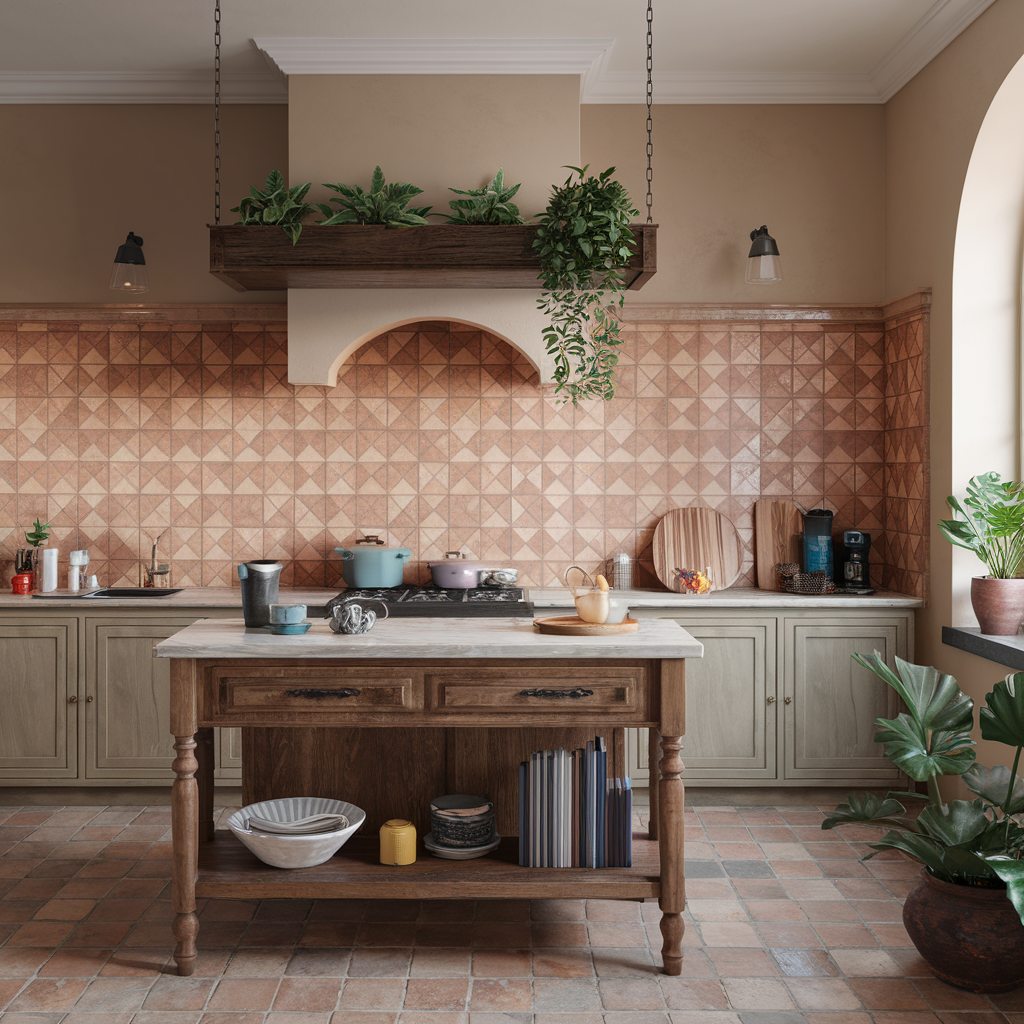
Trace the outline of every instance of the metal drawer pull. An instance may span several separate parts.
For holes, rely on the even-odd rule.
[[[787,705],[791,704],[793,699],[791,696],[787,696],[784,701]]]
[[[566,698],[575,699],[592,696],[595,691],[579,687],[571,689],[560,690],[552,689],[529,689],[520,691],[519,695],[523,697],[534,697],[550,699],[562,699]]]
[[[91,703],[95,700],[94,696],[90,695],[86,697],[86,703]]]
[[[293,689],[285,691],[288,696],[299,698],[306,698],[316,700],[320,700],[326,697],[336,698],[340,699],[360,696],[361,690],[352,688],[332,689]]]
[[[76,704],[78,701],[78,696],[73,695],[68,698],[68,704]]]
[[[776,699],[774,696],[768,696],[767,698],[767,702],[769,705],[775,703]]]

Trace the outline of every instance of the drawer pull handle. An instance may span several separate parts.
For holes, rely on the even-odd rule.
[[[784,701],[786,705],[790,705],[791,704],[793,699],[791,696],[787,696]]]
[[[588,697],[594,694],[593,690],[580,687],[560,690],[554,689],[528,689],[520,691],[519,695],[523,697],[535,697],[549,699],[579,699],[583,697]]]
[[[68,698],[68,704],[76,704],[78,701],[78,696],[73,695]]]
[[[774,696],[768,696],[767,699],[767,703],[770,705],[774,703],[775,703],[776,699]]]
[[[295,689],[287,690],[286,694],[291,697],[312,699],[318,701],[326,697],[341,699],[360,696],[361,690],[352,688],[332,689],[320,689],[313,688],[309,689]]]

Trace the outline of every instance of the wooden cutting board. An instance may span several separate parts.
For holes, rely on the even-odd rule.
[[[754,512],[757,585],[759,589],[771,591],[781,590],[775,568],[778,563],[802,563],[801,538],[803,527],[801,511],[790,501],[775,499],[761,499],[756,502]]]
[[[662,583],[675,593],[682,591],[673,569],[705,570],[709,568],[713,589],[721,590],[729,587],[739,578],[742,564],[742,546],[737,530],[730,520],[715,510],[703,507],[689,507],[670,511],[656,526],[653,541],[653,556],[655,572]]]

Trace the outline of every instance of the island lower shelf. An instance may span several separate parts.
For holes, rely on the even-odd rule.
[[[633,834],[633,867],[597,869],[521,867],[518,863],[518,838],[503,838],[498,849],[488,856],[469,861],[448,861],[422,853],[413,865],[398,867],[379,864],[379,843],[374,837],[354,837],[327,863],[312,868],[284,870],[268,866],[256,859],[232,834],[218,831],[212,841],[200,844],[196,896],[210,898],[270,899],[275,898],[321,899],[365,898],[370,899],[642,899],[661,895],[658,843],[642,832]]]

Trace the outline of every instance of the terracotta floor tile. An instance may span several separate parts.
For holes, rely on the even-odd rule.
[[[645,946],[647,942],[645,929],[640,923],[610,922],[594,922],[588,924],[586,929],[590,947],[600,947]]]
[[[748,900],[746,904],[746,910],[752,920],[756,921],[783,922],[803,922],[807,920],[807,916],[797,903],[787,900],[772,900],[768,901]]]
[[[826,950],[811,948],[794,948],[772,947],[770,951],[772,957],[784,976],[793,978],[810,977],[833,977],[841,973],[837,964]]]
[[[347,974],[351,953],[350,949],[341,947],[301,948],[293,950],[284,973],[289,976],[316,977],[342,977]],[[278,952],[271,950],[262,950],[263,954],[268,955]]]
[[[526,977],[531,976],[531,965],[534,955],[528,950],[519,950],[480,949],[472,951],[472,977],[493,978]],[[588,968],[587,974],[592,974],[589,951],[585,955]]]
[[[113,954],[113,949],[83,948],[70,948],[64,947],[59,949],[39,969],[39,976],[56,978],[77,977],[89,978],[98,974]]]
[[[376,947],[372,948],[356,948],[352,950],[348,966],[348,976],[352,978],[390,978],[407,976],[413,953],[412,949]]]
[[[870,929],[880,944],[887,947],[901,946],[906,947],[914,945],[901,921],[892,923],[876,923],[870,925]]]
[[[329,978],[285,978],[281,980],[273,1005],[274,1011],[333,1011],[337,1006],[341,990],[344,982],[339,979]]]
[[[784,922],[779,923],[767,922],[759,922],[756,929],[763,941],[764,945],[770,949],[779,948],[819,948],[822,944],[813,928],[809,924]]]
[[[729,922],[703,922],[699,926],[701,936],[705,945],[710,946],[761,947],[762,942],[752,925],[743,923]]]
[[[234,952],[224,971],[224,977],[246,978],[281,977],[292,960],[294,951],[291,947],[281,948],[249,948],[241,947]],[[346,950],[344,962],[348,964],[348,951]]]
[[[849,984],[868,1010],[915,1010],[928,1008],[912,982],[904,979],[871,977],[850,979]]]
[[[595,974],[595,965],[593,955],[589,949],[555,949],[543,947],[535,947],[533,951],[533,961],[532,972],[534,977],[557,977],[562,978],[589,977]],[[638,952],[634,947],[633,953]]]
[[[19,927],[7,942],[7,946],[31,946],[36,947],[55,946],[64,941],[74,928],[74,924],[62,922],[30,922]]]
[[[275,979],[225,979],[218,982],[208,1004],[209,1010],[232,1011],[247,1011],[270,1010],[280,980]]]
[[[603,1006],[607,1010],[622,1010],[627,1011],[664,1009],[666,1002],[660,986],[656,978],[638,979],[599,979],[598,986]]]
[[[670,1010],[684,1010],[688,1011],[707,1010],[726,1010],[729,1004],[722,982],[715,979],[687,979],[662,976],[659,980],[666,1004]]]
[[[721,977],[775,977],[780,973],[779,968],[764,949],[707,948],[706,952]]]
[[[462,1011],[466,1009],[469,987],[468,979],[411,978],[407,986],[404,1005],[404,1010],[451,1011]]]
[[[157,980],[149,991],[142,1007],[144,1011],[198,1011],[204,1008],[215,983],[212,979],[198,978],[163,977]]]
[[[11,1000],[8,1007],[12,1011],[53,1011],[70,1009],[89,983],[85,980],[75,979],[34,979],[21,993]]]
[[[583,924],[573,923],[543,922],[534,922],[530,928],[530,937],[527,943],[515,943],[509,940],[504,943],[505,948],[521,945],[546,946],[557,946],[562,947],[587,945],[587,930]]]
[[[468,1005],[471,1012],[484,1011],[527,1011],[531,1009],[531,986],[529,981],[524,979],[473,979]]]
[[[838,978],[790,978],[787,982],[787,987],[798,1008],[806,1010],[860,1010],[863,1005],[846,980]]]
[[[53,899],[48,902],[37,911],[34,916],[36,920],[79,921],[89,915],[96,906],[96,901],[89,899]],[[126,920],[134,919],[130,917]]]
[[[75,1006],[78,1011],[99,1012],[129,1012],[141,1009],[154,980],[147,978],[108,978],[100,977],[90,982]]]
[[[583,1012],[600,1012],[602,1005],[596,979],[536,979],[533,984],[533,1009],[537,1012],[572,1014]]]
[[[794,1008],[794,1004],[784,984],[778,980],[763,978],[728,978],[723,983],[731,1008],[742,1010],[786,1010]]]

